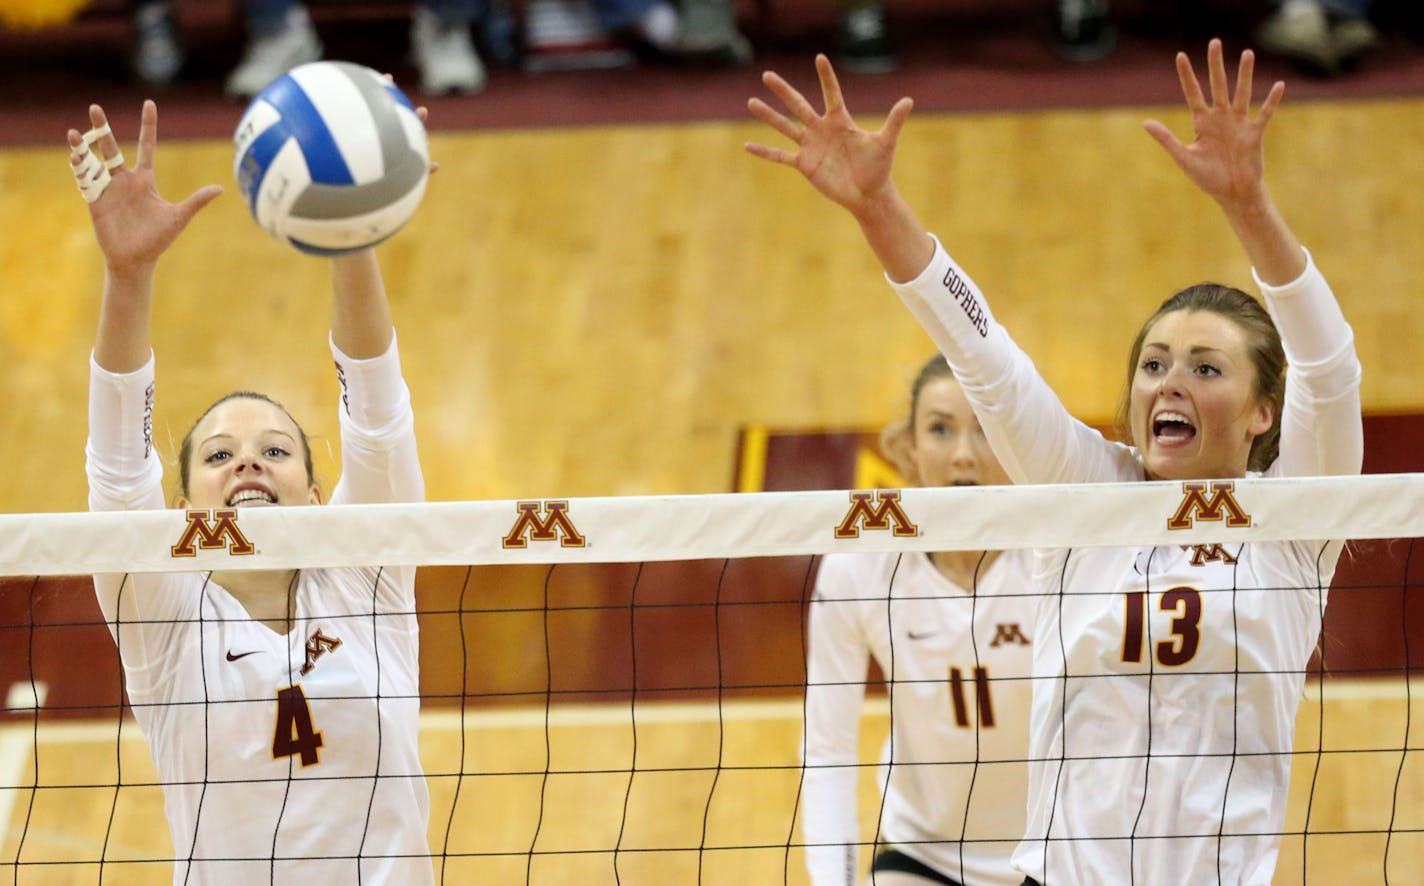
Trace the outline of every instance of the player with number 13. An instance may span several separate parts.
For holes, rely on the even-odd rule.
[[[912,102],[897,102],[881,131],[866,132],[854,124],[828,60],[816,59],[826,109],[821,113],[783,79],[768,71],[763,80],[788,109],[789,117],[754,97],[750,111],[796,145],[793,151],[751,143],[751,154],[798,169],[823,195],[852,213],[897,292],[952,364],[1000,461],[1016,484],[1168,480],[1181,482],[1185,501],[1210,510],[1231,507],[1231,480],[1248,476],[1292,477],[1359,473],[1363,454],[1358,362],[1350,327],[1315,262],[1283,220],[1264,183],[1263,134],[1285,91],[1279,82],[1252,108],[1253,52],[1242,52],[1234,89],[1230,86],[1221,42],[1208,45],[1208,93],[1183,52],[1175,64],[1196,137],[1186,145],[1158,120],[1144,127],[1195,185],[1217,203],[1249,259],[1266,307],[1239,289],[1209,283],[1190,287],[1169,298],[1143,325],[1132,347],[1123,411],[1126,443],[1112,442],[1073,418],[991,313],[978,288],[923,225],[890,179],[892,159]],[[1027,834],[1012,859],[1029,883],[1270,883],[1283,830],[1296,712],[1342,540],[1043,551],[1035,563],[1035,584],[1044,601],[1037,612]]]

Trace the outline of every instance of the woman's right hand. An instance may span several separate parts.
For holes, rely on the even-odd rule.
[[[157,133],[157,108],[151,99],[143,105],[136,163],[131,169],[120,165],[112,171],[111,179],[99,197],[89,205],[96,237],[111,275],[126,276],[148,272],[196,214],[223,191],[218,185],[204,186],[177,205],[165,201],[157,190],[153,167]],[[93,147],[102,161],[119,155],[118,142],[112,133],[97,140]],[[68,133],[71,166],[76,166],[82,159],[83,136],[72,128]],[[90,125],[98,129],[108,123],[103,109],[97,104],[89,107]]]
[[[749,141],[744,147],[752,155],[798,169],[819,192],[860,218],[878,199],[892,194],[891,171],[897,140],[914,103],[903,97],[890,111],[883,126],[874,133],[860,129],[847,110],[836,75],[826,55],[818,54],[815,61],[826,111],[819,114],[803,95],[773,71],[763,73],[763,82],[783,103],[792,116],[785,116],[758,98],[748,100],[748,111],[796,144],[796,150],[785,150]]]

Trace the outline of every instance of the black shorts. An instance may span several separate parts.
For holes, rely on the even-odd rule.
[[[1043,886],[1039,882],[1030,877],[1026,877],[1021,885],[1022,886]]]
[[[960,883],[895,849],[888,849],[877,855],[871,867],[871,873],[880,872],[901,872],[919,876],[947,886],[963,886]]]

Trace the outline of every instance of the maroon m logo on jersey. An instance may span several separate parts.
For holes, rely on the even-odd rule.
[[[327,637],[318,628],[309,638],[306,645],[305,661],[299,673],[306,676],[315,666],[316,660],[327,652],[332,651],[341,646],[342,641],[338,638]]]
[[[1231,554],[1220,544],[1199,544],[1190,546],[1192,552],[1191,565],[1199,567],[1209,562],[1222,562],[1229,565],[1237,563],[1237,558]],[[1183,550],[1187,550],[1188,546],[1183,545]]]
[[[1030,645],[1030,641],[1021,629],[1019,623],[998,623],[996,627],[995,634],[990,644],[991,648],[1007,644],[1022,645]]]

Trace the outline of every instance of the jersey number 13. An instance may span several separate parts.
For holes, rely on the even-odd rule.
[[[1171,637],[1157,642],[1154,648],[1156,661],[1164,666],[1182,666],[1195,656],[1200,644],[1201,595],[1197,589],[1183,586],[1170,589],[1161,595],[1159,605],[1160,611],[1174,614],[1171,625]],[[1143,591],[1125,593],[1125,622],[1122,661],[1132,663],[1142,662],[1147,635],[1147,593]]]

